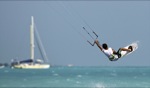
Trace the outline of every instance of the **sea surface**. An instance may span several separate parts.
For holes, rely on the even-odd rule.
[[[55,88],[53,87],[58,88],[70,88],[74,87],[80,88],[84,87],[91,88],[115,88],[122,87],[122,88],[126,87],[130,88],[132,87],[137,88],[141,87],[142,88],[150,88],[150,67],[93,67],[95,66],[87,67],[76,66],[72,67],[62,66],[58,66],[56,67],[52,67],[49,69],[24,69],[18,69],[4,68],[0,69],[0,88],[8,88],[14,87],[18,88],[22,87],[26,88],[31,87],[37,88],[35,87],[42,88],[44,87]]]

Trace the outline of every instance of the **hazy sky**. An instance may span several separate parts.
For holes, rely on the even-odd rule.
[[[149,48],[150,43],[149,39],[150,27],[150,1],[0,1],[0,62],[9,62],[13,59],[17,59],[21,60],[30,58],[30,43],[29,32],[31,20],[31,16],[34,16],[36,26],[38,30],[47,54],[50,64],[55,65],[66,65],[71,64],[81,66],[150,66],[150,57],[149,59],[150,51],[149,53],[150,47]],[[101,44],[105,42],[109,44],[108,45],[116,50],[121,47],[123,47],[135,41],[139,41],[139,46],[138,50],[131,54],[115,62],[109,61],[107,57],[95,46],[93,47],[89,45],[79,33],[82,33],[88,40],[92,41],[82,28],[84,26],[91,33],[92,33],[88,26],[89,25],[99,36],[99,40]],[[35,57],[40,58],[39,52],[36,45],[35,48]],[[87,26],[85,22],[89,24]]]

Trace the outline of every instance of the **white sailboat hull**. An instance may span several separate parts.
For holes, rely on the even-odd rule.
[[[13,66],[13,68],[24,69],[46,69],[50,68],[50,65],[48,64],[33,64],[26,63],[22,64],[18,64]]]

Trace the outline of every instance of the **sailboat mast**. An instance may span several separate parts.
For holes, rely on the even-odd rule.
[[[34,20],[33,16],[31,16],[31,20],[30,31],[30,57],[33,61],[34,57]]]

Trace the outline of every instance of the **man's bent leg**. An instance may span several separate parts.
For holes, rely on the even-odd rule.
[[[119,49],[122,51],[126,51],[131,52],[132,50],[131,49],[121,48]]]

